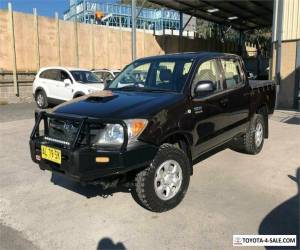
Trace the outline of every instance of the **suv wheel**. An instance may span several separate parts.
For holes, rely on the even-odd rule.
[[[255,114],[252,118],[247,132],[246,133],[243,137],[232,142],[231,147],[234,150],[249,154],[258,154],[262,149],[264,143],[265,131],[264,117],[260,114]]]
[[[135,180],[135,190],[138,199],[142,206],[154,212],[163,212],[171,209],[177,206],[183,199],[188,188],[190,177],[189,165],[190,163],[186,154],[180,149],[170,144],[163,144],[155,157],[149,167],[148,167],[137,174]]]
[[[47,97],[44,91],[41,90],[37,92],[36,97],[36,102],[38,107],[42,109],[44,109],[48,107],[48,104]]]

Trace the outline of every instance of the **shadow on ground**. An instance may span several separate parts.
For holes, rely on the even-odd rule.
[[[281,204],[272,210],[262,221],[259,228],[259,234],[264,235],[297,235],[297,247],[277,247],[271,246],[273,247],[266,247],[266,249],[299,249],[299,239],[300,239],[299,235],[300,231],[299,226],[300,212],[299,207],[300,201],[299,196],[300,198],[300,166],[296,172],[296,176],[287,176],[298,185],[298,193],[294,196]]]
[[[75,181],[73,181],[58,173],[53,172],[51,178],[51,182],[55,185],[57,185],[64,188],[77,193],[86,197],[87,198],[91,198],[99,196],[103,198],[107,198],[114,195],[116,193],[130,193],[135,202],[140,206],[145,209],[149,209],[143,205],[138,197],[136,192],[134,188],[125,187],[121,185],[118,186],[114,188],[103,189],[102,186],[98,185],[86,185],[84,186],[79,183]]]
[[[130,189],[125,187],[119,186],[115,188],[104,189],[99,185],[89,185],[83,186],[79,183],[75,181],[73,181],[69,179],[64,176],[57,173],[52,173],[51,180],[52,183],[59,186],[69,190],[75,192],[88,198],[97,197],[95,196],[100,196],[104,198],[108,198],[109,196],[113,196],[114,193],[118,193],[121,192],[126,193],[130,193]]]
[[[125,245],[121,242],[114,243],[111,238],[107,238],[109,237],[105,238],[104,238],[99,241],[97,248],[97,250],[124,250],[126,249]]]

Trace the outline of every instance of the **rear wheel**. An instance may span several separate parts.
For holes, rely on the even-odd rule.
[[[252,118],[250,122],[250,124],[248,130],[244,136],[233,141],[231,147],[232,149],[246,153],[251,154],[258,154],[262,149],[264,143],[265,131],[264,117],[260,114],[255,114]]]
[[[135,180],[135,190],[138,199],[141,205],[154,212],[163,212],[171,209],[177,206],[183,199],[188,188],[190,177],[190,163],[188,158],[182,150],[170,144],[163,144],[149,167],[148,167],[137,174]]]
[[[48,102],[47,97],[44,91],[42,90],[41,90],[37,92],[36,95],[36,102],[38,107],[42,109],[44,109],[48,107]]]

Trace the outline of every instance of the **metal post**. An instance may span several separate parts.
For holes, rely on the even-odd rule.
[[[145,58],[146,54],[145,52],[146,50],[145,42],[146,40],[145,35],[146,37],[145,30],[145,21],[143,24],[143,55]]]
[[[34,23],[34,32],[35,48],[35,52],[36,66],[36,70],[38,71],[40,67],[40,59],[39,42],[39,37],[38,26],[38,22],[37,9],[35,8],[33,9]]]
[[[276,81],[277,85],[276,98],[276,107],[277,109],[278,101],[278,95],[280,90],[281,78],[281,52],[282,38],[282,34],[283,14],[283,0],[276,0],[275,2],[274,0],[274,14],[272,15],[276,15],[277,20],[276,31],[276,38],[277,42],[276,57],[275,76]],[[275,9],[276,10],[278,11],[275,12]]]
[[[132,0],[131,13],[132,17],[131,15],[132,27],[131,38],[132,54],[132,61],[136,60],[136,0]]]
[[[239,39],[238,52],[240,56],[243,56],[243,39],[244,41],[243,37],[243,33],[240,29],[239,34]]]
[[[57,33],[56,36],[57,34],[57,42],[58,50],[57,48],[58,62],[59,67],[61,64],[61,60],[60,45],[60,35],[59,20],[59,16],[58,12],[55,12],[55,17]]]
[[[91,50],[92,54],[91,52],[92,60],[92,66],[95,70],[96,67],[95,56],[95,29],[94,31],[95,27],[95,24],[91,24]]]
[[[120,53],[119,57],[120,61],[120,69],[123,68],[122,59],[122,55],[123,43],[123,39],[122,24],[122,20],[120,16],[119,18],[119,24],[120,40],[120,45],[119,43],[120,47]]]
[[[109,43],[110,38],[109,35],[110,33],[109,28],[109,24],[107,21],[106,26],[106,42],[107,58],[107,68],[110,68],[110,58]]]
[[[180,16],[179,27],[179,52],[183,52],[183,14],[184,13],[180,12]]]
[[[78,38],[79,40],[78,33],[78,25],[77,20],[74,21],[74,25],[75,41],[75,52],[76,64],[78,68],[79,66],[79,51]]]
[[[295,93],[294,106],[299,112],[300,110],[300,41],[297,41],[296,58],[296,70]]]
[[[11,38],[11,43],[12,60],[13,72],[13,76],[14,92],[17,97],[19,94],[18,84],[17,79],[17,72],[16,55],[15,42],[14,25],[13,12],[11,3],[8,3],[9,19],[9,26]]]

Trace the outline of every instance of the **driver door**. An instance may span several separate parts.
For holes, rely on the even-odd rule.
[[[193,80],[191,89],[193,97],[191,102],[194,125],[193,132],[195,140],[192,154],[194,159],[203,153],[216,146],[225,140],[223,133],[227,126],[227,115],[228,99],[225,92],[224,93],[222,75],[220,69],[220,62],[216,59],[205,61],[199,65]],[[211,81],[214,87],[212,92],[204,96],[198,96],[194,93],[197,84],[201,81]]]
[[[57,86],[58,92],[59,90],[59,95],[61,100],[71,100],[73,97],[73,82],[70,76],[67,72],[63,70],[59,70],[58,77]],[[65,79],[69,79],[71,82],[70,84],[66,84],[64,81]]]

